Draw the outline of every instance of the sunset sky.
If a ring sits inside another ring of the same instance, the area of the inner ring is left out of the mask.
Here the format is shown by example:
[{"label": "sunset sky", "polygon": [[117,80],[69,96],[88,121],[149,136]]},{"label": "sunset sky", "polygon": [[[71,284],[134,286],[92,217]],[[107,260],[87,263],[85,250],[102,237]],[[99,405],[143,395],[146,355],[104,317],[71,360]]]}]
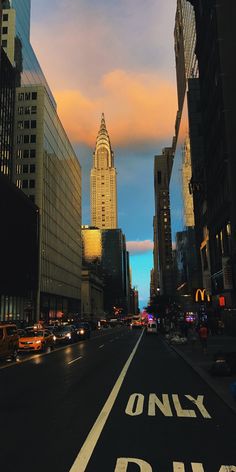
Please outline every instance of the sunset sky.
[{"label": "sunset sky", "polygon": [[153,244],[154,188],[153,175],[154,155],[161,153],[162,147],[171,145],[177,108],[173,34],[176,4],[176,0],[102,0],[32,0],[31,41],[57,102],[59,115],[77,154],[82,167],[83,189],[83,224],[90,224],[89,179],[93,152],[102,114],[104,111],[106,123],[115,157],[115,165],[117,170],[118,200],[118,224],[125,234],[131,256],[132,281],[139,291],[141,308],[146,305],[149,295],[150,271],[153,266],[152,248]]}]

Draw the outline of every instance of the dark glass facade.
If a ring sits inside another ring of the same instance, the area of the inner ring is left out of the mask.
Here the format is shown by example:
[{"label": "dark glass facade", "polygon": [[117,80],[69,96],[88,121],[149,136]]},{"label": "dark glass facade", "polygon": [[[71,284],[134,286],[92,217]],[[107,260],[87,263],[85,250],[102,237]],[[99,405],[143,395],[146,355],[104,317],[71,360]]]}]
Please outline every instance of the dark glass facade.
[{"label": "dark glass facade", "polygon": [[18,85],[44,85],[55,107],[57,107],[51,91],[41,68],[30,42],[30,18],[31,0],[5,0],[3,3],[3,9],[14,9],[16,13],[15,16],[15,52],[14,56],[16,68],[18,72]]},{"label": "dark glass facade", "polygon": [[0,281],[0,321],[7,320],[34,319],[35,303],[36,291],[38,283],[38,255],[39,221],[39,213],[37,207],[19,190],[12,184],[8,180],[6,176],[0,174],[0,219],[1,223],[0,242],[0,258],[1,262]]},{"label": "dark glass facade", "polygon": [[12,175],[12,166],[14,138],[14,117],[15,95],[15,71],[8,58],[4,50],[1,47],[0,64],[0,172],[6,175],[11,181]]}]

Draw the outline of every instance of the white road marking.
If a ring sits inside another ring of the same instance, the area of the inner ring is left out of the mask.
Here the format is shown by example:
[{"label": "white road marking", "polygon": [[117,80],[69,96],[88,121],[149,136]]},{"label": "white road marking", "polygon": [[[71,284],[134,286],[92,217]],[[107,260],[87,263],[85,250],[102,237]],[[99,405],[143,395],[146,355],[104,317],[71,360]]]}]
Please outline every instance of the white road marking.
[{"label": "white road marking", "polygon": [[107,420],[112,409],[126,375],[130,365],[136,352],[143,335],[143,332],[142,332],[133,350],[125,364],[105,404],[93,426],[88,435],[81,449],[70,470],[70,472],[84,472],[90,459],[99,438]]},{"label": "white road marking", "polygon": [[128,468],[128,465],[132,463],[138,465],[139,467],[140,472],[152,472],[153,469],[152,468],[150,465],[150,464],[143,460],[135,458],[118,458],[116,464],[115,471],[113,472],[126,472]]},{"label": "white road marking", "polygon": [[195,404],[198,408],[203,417],[209,419],[212,417],[210,415],[204,406],[203,403],[204,396],[202,395],[198,395],[196,399],[189,395],[185,395],[186,399],[187,398]]},{"label": "white road marking", "polygon": [[177,394],[173,394],[172,397],[176,412],[178,417],[192,417],[196,418],[196,414],[194,410],[183,409],[180,403],[179,397]]},{"label": "white road marking", "polygon": [[72,360],[68,362],[68,366],[69,365],[81,359],[82,357],[83,356],[79,356],[79,357]]},{"label": "white road marking", "polygon": [[168,417],[172,417],[173,415],[171,408],[168,394],[162,394],[162,402],[154,393],[149,395],[148,415],[149,416],[155,416],[156,414],[156,407],[158,407],[163,414]]},{"label": "white road marking", "polygon": [[100,349],[104,347],[104,344],[103,344],[99,346],[99,350]]},{"label": "white road marking", "polygon": [[140,415],[143,413],[144,399],[144,395],[142,394],[135,393],[131,395],[128,401],[125,412],[127,415],[134,416]]}]

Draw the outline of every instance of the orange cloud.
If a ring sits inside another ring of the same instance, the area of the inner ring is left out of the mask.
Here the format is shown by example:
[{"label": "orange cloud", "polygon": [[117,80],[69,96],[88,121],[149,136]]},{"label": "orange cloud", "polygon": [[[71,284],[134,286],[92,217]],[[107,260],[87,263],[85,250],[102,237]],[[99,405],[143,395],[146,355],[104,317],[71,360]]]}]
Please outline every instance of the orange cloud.
[{"label": "orange cloud", "polygon": [[176,109],[176,85],[156,74],[136,74],[121,70],[115,70],[104,75],[97,90],[95,98],[83,95],[80,90],[59,90],[55,93],[59,114],[71,140],[76,143],[81,142],[91,146],[95,146],[95,141],[99,127],[101,112],[105,113],[109,135],[113,146],[140,142],[155,141],[166,139],[170,140],[173,135]]},{"label": "orange cloud", "polygon": [[137,254],[149,252],[153,250],[153,242],[150,240],[146,240],[142,241],[129,241],[126,243],[127,247],[127,249],[130,253],[131,254]]}]

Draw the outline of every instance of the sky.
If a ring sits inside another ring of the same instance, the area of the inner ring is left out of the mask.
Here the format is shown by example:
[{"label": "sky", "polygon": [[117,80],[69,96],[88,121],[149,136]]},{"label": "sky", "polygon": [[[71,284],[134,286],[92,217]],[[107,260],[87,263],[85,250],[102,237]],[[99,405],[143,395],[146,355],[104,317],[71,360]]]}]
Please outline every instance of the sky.
[{"label": "sky", "polygon": [[171,145],[177,107],[173,29],[177,0],[102,0],[31,0],[31,41],[57,103],[59,116],[75,150],[82,167],[82,224],[90,224],[90,170],[92,166],[92,158],[101,118],[103,112],[114,153],[117,172],[118,204],[118,225],[125,235],[130,256],[132,275],[132,283],[139,291],[140,309],[147,305],[150,291],[150,271],[153,266],[154,166],[154,156],[160,154],[163,147]]}]

